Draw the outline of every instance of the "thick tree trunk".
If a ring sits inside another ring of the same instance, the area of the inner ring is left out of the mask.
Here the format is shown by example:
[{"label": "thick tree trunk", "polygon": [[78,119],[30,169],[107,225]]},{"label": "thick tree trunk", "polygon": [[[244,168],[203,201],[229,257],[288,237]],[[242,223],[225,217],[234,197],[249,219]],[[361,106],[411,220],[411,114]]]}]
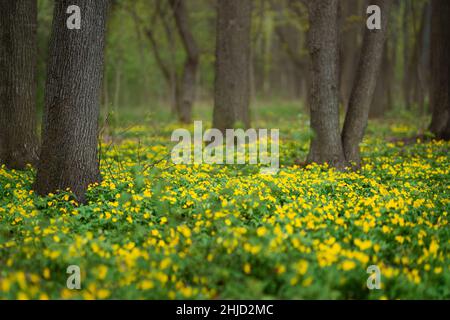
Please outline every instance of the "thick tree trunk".
[{"label": "thick tree trunk", "polygon": [[250,63],[251,22],[252,0],[218,0],[218,7],[217,29],[216,62],[215,101],[213,120],[213,126],[218,129],[223,130],[234,127],[237,122],[242,123],[245,127],[250,127],[249,103],[250,105]]},{"label": "thick tree trunk", "polygon": [[189,17],[185,1],[181,0],[170,0],[170,1],[178,31],[187,55],[184,67],[179,90],[180,90],[177,104],[179,120],[184,123],[190,123],[192,116],[192,110],[196,94],[196,89],[197,71],[199,63],[199,50],[196,42],[190,29],[189,22]]},{"label": "thick tree trunk", "polygon": [[0,32],[1,36],[0,57],[0,165],[4,164],[11,169],[24,169],[27,164],[35,164],[38,158],[38,141],[36,131],[36,89],[37,23],[37,0],[23,0],[21,1],[0,1]]},{"label": "thick tree trunk", "polygon": [[381,8],[382,21],[381,30],[372,30],[366,29],[361,55],[354,86],[351,95],[342,133],[342,137],[345,156],[347,161],[359,166],[361,160],[359,146],[363,138],[367,124],[371,104],[383,58],[384,48],[385,41],[387,37],[387,33],[390,7],[392,0],[376,0],[371,2]]},{"label": "thick tree trunk", "polygon": [[432,110],[432,121],[429,130],[438,138],[444,138],[449,136],[450,130],[449,83],[449,67],[450,45],[449,32],[450,28],[448,16],[449,12],[450,1],[446,0],[433,0],[432,5],[432,24],[431,47],[431,75],[430,102]]},{"label": "thick tree trunk", "polygon": [[[69,189],[74,193],[80,202],[85,202],[85,192],[89,184],[100,181],[97,139],[98,132],[99,100],[103,71],[105,34],[106,20],[109,1],[105,0],[87,1],[81,0],[56,0],[55,4],[46,88],[45,112],[43,127],[43,143],[35,187],[38,194],[43,195],[53,192]],[[82,18],[80,30],[69,30],[66,26],[67,16],[66,11],[69,5],[76,5],[80,7]]]},{"label": "thick tree trunk", "polygon": [[308,0],[310,26],[309,35],[309,47],[312,64],[312,79],[310,90],[311,127],[314,135],[311,142],[310,151],[307,162],[326,163],[340,169],[344,168],[346,165],[340,133],[339,120],[339,99],[338,86],[339,82],[338,69],[339,50],[338,41],[338,0]]}]

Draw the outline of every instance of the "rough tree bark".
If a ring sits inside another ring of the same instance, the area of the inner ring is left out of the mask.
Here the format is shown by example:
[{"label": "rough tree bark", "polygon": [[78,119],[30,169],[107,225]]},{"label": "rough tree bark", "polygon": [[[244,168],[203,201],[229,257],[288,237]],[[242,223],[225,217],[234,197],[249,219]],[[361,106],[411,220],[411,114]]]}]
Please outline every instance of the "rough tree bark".
[{"label": "rough tree bark", "polygon": [[363,44],[361,55],[355,81],[350,98],[342,134],[342,138],[345,157],[347,161],[359,166],[361,160],[359,146],[363,138],[367,124],[370,109],[383,57],[385,41],[387,37],[389,11],[392,0],[376,0],[371,2],[380,7],[382,14],[382,21],[381,30],[372,30],[366,29]]},{"label": "rough tree bark", "polygon": [[[81,203],[86,201],[85,194],[88,185],[97,182],[101,179],[99,170],[97,137],[98,133],[99,99],[103,72],[105,32],[109,0],[88,1],[80,0],[56,0],[54,12],[46,88],[45,108],[42,134],[43,138],[42,150],[36,178],[35,189],[38,194],[42,195],[63,190],[70,189]],[[66,27],[67,9],[71,5],[80,6],[82,18],[80,30],[70,30]]]},{"label": "rough tree bark", "polygon": [[36,131],[36,87],[37,25],[37,0],[24,0],[22,1],[0,1],[0,33],[1,37],[0,56],[0,164],[4,164],[11,169],[24,169],[27,164],[35,164],[38,158],[38,141]]},{"label": "rough tree bark", "polygon": [[449,70],[450,42],[449,33],[450,27],[448,18],[450,3],[448,0],[433,0],[432,5],[432,24],[431,47],[431,74],[430,101],[432,112],[432,120],[429,129],[437,138],[450,139],[450,113],[449,90]]},{"label": "rough tree bark", "polygon": [[191,123],[192,110],[196,94],[196,85],[197,71],[199,63],[199,59],[200,53],[196,42],[190,29],[189,22],[189,16],[185,1],[181,0],[170,0],[170,4],[173,12],[178,32],[182,41],[187,56],[184,64],[183,73],[180,81],[178,99],[177,104],[179,120],[184,123]]},{"label": "rough tree bark", "polygon": [[216,58],[215,103],[213,121],[213,126],[219,130],[223,130],[234,127],[237,122],[241,122],[244,126],[249,127],[250,123],[249,107],[250,101],[250,76],[251,52],[250,48],[251,38],[251,24],[252,0],[219,0],[218,5]]},{"label": "rough tree bark", "polygon": [[314,135],[311,141],[310,150],[307,162],[326,163],[336,168],[343,169],[346,165],[341,138],[339,122],[338,63],[339,56],[338,33],[338,0],[308,0],[307,2],[309,13],[310,26],[309,33],[309,47],[312,65],[310,95],[311,127]]}]

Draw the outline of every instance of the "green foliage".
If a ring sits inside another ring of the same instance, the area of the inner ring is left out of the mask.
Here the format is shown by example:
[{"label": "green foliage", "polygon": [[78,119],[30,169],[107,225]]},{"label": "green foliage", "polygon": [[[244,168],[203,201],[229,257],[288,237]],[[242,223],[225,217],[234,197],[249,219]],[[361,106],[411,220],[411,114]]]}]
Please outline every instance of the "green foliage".
[{"label": "green foliage", "polygon": [[[174,166],[170,161],[170,132],[179,125],[158,121],[150,116],[151,124],[113,129],[102,145],[102,183],[89,188],[87,205],[79,207],[69,192],[37,198],[32,191],[34,171],[16,172],[0,168],[0,298],[46,299],[169,298],[234,298],[251,299],[274,298],[300,299],[317,298],[387,299],[427,298],[450,299],[449,166],[449,144],[440,142],[418,142],[412,145],[385,142],[387,137],[405,137],[417,129],[396,119],[370,123],[370,132],[363,144],[363,168],[357,172],[337,172],[324,166],[300,167],[294,163],[306,156],[308,141],[307,119],[293,111],[287,115],[282,107],[272,115],[261,106],[257,128],[275,120],[280,124],[282,169],[277,176],[262,176],[250,166]],[[81,291],[70,291],[66,287],[68,265],[79,265],[82,272]],[[382,290],[368,290],[366,267],[375,264],[381,268]]]}]

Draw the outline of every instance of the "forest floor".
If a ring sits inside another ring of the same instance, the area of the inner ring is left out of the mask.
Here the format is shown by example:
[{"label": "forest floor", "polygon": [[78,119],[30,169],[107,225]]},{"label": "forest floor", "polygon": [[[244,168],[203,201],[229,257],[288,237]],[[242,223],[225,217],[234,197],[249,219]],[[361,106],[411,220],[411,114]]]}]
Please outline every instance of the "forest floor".
[{"label": "forest floor", "polygon": [[[406,145],[401,142],[387,142],[391,138],[409,137],[416,134],[423,119],[397,117],[371,122],[363,146],[363,166],[358,172],[338,172],[323,166],[300,167],[295,164],[307,155],[309,135],[307,117],[261,111],[257,126],[280,128],[281,171],[275,176],[260,175],[256,166],[174,166],[170,160],[170,136],[177,124],[152,120],[133,127],[121,122],[104,133],[101,167],[104,180],[88,190],[88,205],[79,206],[68,193],[39,198],[31,192],[35,171],[16,172],[0,168],[0,299],[111,299],[237,298],[242,299],[278,298],[287,299],[385,299],[450,298],[450,170],[449,143],[420,141]],[[81,290],[70,290],[66,287],[67,267],[75,264],[81,268]],[[366,270],[371,265],[377,265],[381,272],[381,290],[369,290],[366,283],[369,276]]]}]

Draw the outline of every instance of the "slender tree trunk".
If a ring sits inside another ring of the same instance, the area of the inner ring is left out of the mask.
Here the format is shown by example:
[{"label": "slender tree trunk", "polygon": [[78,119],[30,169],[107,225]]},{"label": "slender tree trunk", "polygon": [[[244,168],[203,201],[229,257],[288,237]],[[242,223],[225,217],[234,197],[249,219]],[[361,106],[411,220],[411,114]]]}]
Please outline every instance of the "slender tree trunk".
[{"label": "slender tree trunk", "polygon": [[178,112],[179,120],[184,123],[190,123],[192,116],[192,110],[196,94],[197,71],[199,63],[199,50],[196,42],[190,29],[189,22],[189,15],[187,10],[185,1],[181,0],[170,0],[170,2],[173,12],[178,31],[187,55],[181,80],[178,107]]},{"label": "slender tree trunk", "polygon": [[116,64],[115,72],[115,76],[114,95],[113,106],[116,119],[118,116],[118,114],[121,97],[121,85],[122,73],[123,59],[120,55],[119,59]]},{"label": "slender tree trunk", "polygon": [[[300,52],[305,41],[298,34],[298,30],[289,24],[276,26],[274,27],[274,31],[277,37],[279,47],[279,51],[283,51],[286,56],[280,56],[280,60],[276,65],[282,65],[281,70],[277,70],[278,73],[285,77],[285,83],[281,83],[281,88],[285,88],[289,90],[287,93],[290,98],[299,99],[305,104],[306,101],[305,96],[302,91],[306,77],[304,76],[308,69],[308,59],[305,59]],[[284,21],[287,17],[282,13],[284,8],[281,3],[276,2],[272,0],[271,5],[272,9],[276,12],[280,21]],[[292,10],[288,4],[287,8]],[[286,59],[290,60],[287,62],[284,60]]]},{"label": "slender tree trunk", "polygon": [[411,89],[410,72],[409,63],[411,55],[410,27],[408,18],[410,12],[411,0],[402,0],[403,10],[402,24],[403,36],[403,89],[405,108],[410,111],[412,103],[411,95],[412,91]]},{"label": "slender tree trunk", "polygon": [[392,91],[392,81],[395,76],[395,63],[390,53],[394,48],[390,48],[388,42],[386,41],[382,56],[382,60],[380,70],[378,77],[374,94],[375,99],[371,99],[371,104],[369,114],[369,118],[382,118],[387,111],[391,108],[393,102]]},{"label": "slender tree trunk", "polygon": [[427,98],[429,96],[430,88],[430,68],[429,64],[430,60],[430,47],[431,25],[431,5],[428,1],[424,6],[423,11],[423,26],[422,31],[420,35],[420,59],[418,67],[418,71],[420,88],[423,92],[421,96],[422,100],[420,102],[419,109],[419,113],[422,117],[425,114]]},{"label": "slender tree trunk", "polygon": [[0,1],[0,33],[1,37],[0,56],[0,165],[4,164],[11,169],[24,169],[27,164],[35,164],[38,158],[38,141],[36,131],[36,76],[37,38],[36,34],[37,28],[37,0],[23,0],[21,1]]},{"label": "slender tree trunk", "polygon": [[347,108],[356,72],[356,68],[355,61],[358,61],[359,57],[361,43],[359,39],[361,38],[362,30],[359,23],[356,23],[349,18],[351,18],[360,14],[361,10],[360,1],[345,1],[340,1],[341,13],[340,26],[342,35],[341,36],[341,43],[340,50],[341,48],[340,71],[340,100],[344,107]]},{"label": "slender tree trunk", "polygon": [[342,138],[346,160],[359,166],[361,160],[359,146],[363,138],[368,121],[368,117],[383,58],[384,48],[385,41],[387,37],[387,33],[390,7],[392,0],[375,0],[371,2],[377,5],[381,8],[382,18],[382,23],[381,30],[372,30],[366,29],[361,55],[356,77],[355,84],[352,91],[342,133]]},{"label": "slender tree trunk", "polygon": [[[103,100],[104,114],[106,119],[109,115],[110,110],[109,107],[110,100],[109,93],[109,89],[108,76],[106,68],[105,67],[103,78],[102,88],[103,94]],[[106,66],[106,61],[105,64]]]},{"label": "slender tree trunk", "polygon": [[[157,8],[156,12],[161,20],[165,35],[168,46],[169,52],[167,61],[161,58],[160,59],[163,65],[165,64],[168,74],[169,86],[172,96],[172,101],[171,110],[175,113],[179,115],[179,107],[181,103],[181,80],[177,70],[177,65],[174,63],[176,60],[177,51],[173,27],[169,20],[171,16],[166,15],[165,10],[160,7],[159,9]],[[159,47],[155,47],[155,50],[160,51]],[[156,41],[154,41],[154,46],[156,45]]]},{"label": "slender tree trunk", "polygon": [[[99,170],[98,155],[98,133],[99,99],[103,73],[104,51],[106,22],[109,0],[88,1],[80,0],[56,0],[55,4],[46,88],[45,111],[43,127],[43,142],[41,156],[38,168],[35,189],[39,195],[44,195],[69,188],[81,203],[86,201],[85,194],[88,185],[97,182],[101,179]],[[82,18],[80,30],[69,30],[66,26],[67,16],[66,11],[69,5],[76,5],[80,7]]]},{"label": "slender tree trunk", "polygon": [[[142,34],[142,30],[140,26],[139,19],[134,17],[134,25],[138,43],[138,49],[141,66],[147,68],[145,60],[145,48]],[[151,87],[150,83],[149,72],[145,72],[143,76],[144,92],[143,97],[144,101],[141,100],[141,104],[144,105],[148,104],[148,102],[152,100],[150,93],[150,87]],[[131,11],[133,16],[137,16],[136,9],[136,2],[132,5]]]},{"label": "slender tree trunk", "polygon": [[[419,112],[424,109],[425,97],[425,87],[422,82],[422,72],[423,36],[425,28],[427,13],[426,7],[425,5],[417,7],[417,4],[412,3],[412,9],[415,23],[413,23],[415,34],[415,39],[413,56],[411,60],[411,64],[410,68],[413,76],[414,82],[414,87],[413,98],[416,106]],[[419,19],[418,9],[423,9]],[[420,24],[418,26],[416,20],[420,20]]]},{"label": "slender tree trunk", "polygon": [[309,47],[312,64],[312,79],[310,90],[311,127],[314,135],[311,142],[308,162],[327,163],[332,166],[341,169],[346,166],[340,133],[339,120],[339,99],[338,86],[339,82],[338,69],[339,52],[338,37],[338,0],[308,0],[310,26],[309,35]]},{"label": "slender tree trunk", "polygon": [[449,58],[450,54],[449,49],[450,45],[449,32],[450,28],[448,16],[450,1],[444,0],[433,0],[432,5],[432,24],[431,47],[431,75],[430,102],[432,110],[432,121],[429,130],[438,138],[448,138],[450,131],[449,87]]},{"label": "slender tree trunk", "polygon": [[218,0],[217,34],[216,59],[215,102],[213,121],[213,126],[221,130],[234,127],[237,122],[241,122],[244,126],[249,127],[250,123],[249,107],[250,101],[250,60],[251,52],[250,48],[251,36],[251,22],[252,0]]}]

